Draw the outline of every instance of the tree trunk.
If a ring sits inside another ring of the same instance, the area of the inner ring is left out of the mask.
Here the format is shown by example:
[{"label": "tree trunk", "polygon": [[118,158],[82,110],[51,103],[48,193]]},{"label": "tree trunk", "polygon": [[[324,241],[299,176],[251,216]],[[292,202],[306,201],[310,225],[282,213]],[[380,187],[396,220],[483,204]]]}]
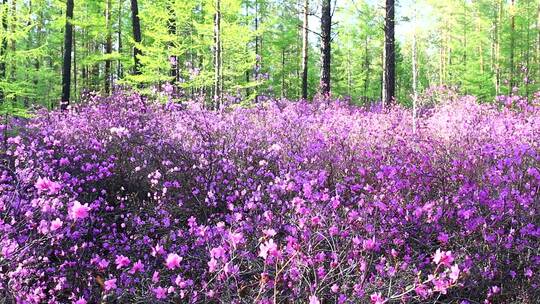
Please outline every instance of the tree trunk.
[{"label": "tree trunk", "polygon": [[[8,42],[6,36],[7,35],[3,35],[1,39],[0,46],[0,81],[5,81],[6,73],[6,59],[5,57],[8,45]],[[7,33],[8,31],[8,24],[7,15],[8,17],[7,8],[7,0],[3,0],[3,4],[2,8],[5,10],[3,15],[2,22],[2,27],[4,32]],[[4,89],[0,89],[0,102],[3,103],[5,98],[5,94],[3,90]]]},{"label": "tree trunk", "polygon": [[331,88],[330,86],[331,76],[330,72],[331,60],[331,5],[330,0],[322,0],[321,30],[321,67],[320,94],[324,96],[329,96]]},{"label": "tree trunk", "polygon": [[414,10],[413,22],[414,20],[413,26],[412,49],[412,75],[413,81],[412,85],[413,93],[413,133],[416,133],[416,127],[417,105],[418,98],[417,81],[417,49],[416,26],[416,7]]},{"label": "tree trunk", "polygon": [[303,14],[302,41],[303,39],[302,46],[302,71],[301,98],[307,101],[308,93],[308,51],[309,47],[308,42],[308,20],[309,12],[308,14],[309,6],[309,0],[304,0],[303,9]]},{"label": "tree trunk", "polygon": [[221,0],[215,0],[214,28],[214,96],[212,105],[214,109],[219,109],[221,100],[221,89],[222,88],[221,81],[221,50],[221,11],[220,7],[221,3]]},{"label": "tree trunk", "polygon": [[66,22],[65,29],[64,48],[62,76],[62,85],[61,108],[62,110],[66,110],[69,105],[70,99],[71,77],[71,60],[73,40],[73,27],[72,23],[74,6],[74,0],[67,0],[66,7]]},{"label": "tree trunk", "polygon": [[282,63],[281,71],[282,69],[281,90],[281,98],[284,98],[285,96],[285,50],[283,47],[282,52],[282,60],[281,65]]},{"label": "tree trunk", "polygon": [[[510,60],[509,93],[511,95],[513,95],[513,89],[515,84],[514,82],[515,74],[514,76],[515,70],[514,63],[514,59],[515,37],[515,14],[512,10],[511,14],[510,27],[510,56],[509,60]],[[511,0],[511,5],[513,10],[515,7],[515,0]]]},{"label": "tree trunk", "polygon": [[[117,50],[120,55],[122,52],[122,12],[123,0],[119,0],[118,5],[118,30],[117,35],[118,45]],[[119,79],[123,77],[122,66],[121,60],[119,58],[117,61],[117,79]]]},{"label": "tree trunk", "polygon": [[[177,32],[175,11],[172,4],[171,6],[170,4],[169,9],[168,30],[170,35],[174,37],[176,37]],[[172,79],[172,83],[175,84],[178,78],[178,64],[177,60],[178,60],[177,56],[174,54],[170,56],[170,59],[171,67],[170,74]],[[174,42],[171,40],[169,47],[174,49]],[[193,64],[193,62],[190,63]]]},{"label": "tree trunk", "polygon": [[385,25],[384,29],[385,33],[385,54],[384,77],[384,99],[383,101],[385,105],[390,106],[393,101],[395,97],[395,37],[394,4],[394,0],[386,0],[385,13],[386,11],[385,20]]},{"label": "tree trunk", "polygon": [[136,75],[141,75],[141,65],[139,57],[143,54],[139,48],[138,44],[140,44],[142,40],[138,6],[138,0],[131,0],[132,25],[133,29],[133,34],[135,45],[133,50],[134,64],[134,69],[133,73]]},{"label": "tree trunk", "polygon": [[502,0],[498,0],[497,3],[497,25],[495,28],[496,33],[495,34],[496,43],[495,50],[495,66],[496,88],[496,95],[499,95],[501,90],[501,70],[500,63],[501,65],[500,54],[501,35],[502,19]]},{"label": "tree trunk", "polygon": [[105,62],[105,93],[108,95],[111,91],[111,85],[112,81],[111,70],[112,61],[110,57],[112,53],[112,23],[111,19],[112,7],[112,0],[107,0],[105,13],[107,34],[106,39],[105,52],[108,57]]}]

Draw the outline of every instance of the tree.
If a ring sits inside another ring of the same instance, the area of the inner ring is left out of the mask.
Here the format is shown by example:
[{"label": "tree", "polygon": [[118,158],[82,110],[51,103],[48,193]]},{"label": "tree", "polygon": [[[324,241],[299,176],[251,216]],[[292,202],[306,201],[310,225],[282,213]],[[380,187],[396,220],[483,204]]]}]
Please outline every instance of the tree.
[{"label": "tree", "polygon": [[[4,32],[1,38],[0,45],[0,80],[4,81],[6,74],[6,58],[5,58],[8,45],[7,36],[8,27],[8,23],[7,16],[8,16],[7,9],[8,9],[7,0],[3,0],[2,5],[3,3],[2,9],[4,10],[2,13],[2,28]],[[0,87],[0,102],[4,103],[5,96],[4,89]]]},{"label": "tree", "polygon": [[213,108],[217,109],[220,107],[222,90],[222,62],[221,29],[221,0],[215,0],[214,26],[214,85],[213,104]]},{"label": "tree", "polygon": [[321,74],[320,87],[319,91],[323,96],[327,96],[330,94],[331,84],[331,40],[331,26],[332,20],[331,5],[330,0],[322,0],[321,30]]},{"label": "tree", "polygon": [[509,80],[509,94],[512,95],[515,84],[514,82],[515,80],[515,54],[514,56],[515,48],[515,8],[516,8],[515,4],[515,0],[511,0],[510,13],[510,50],[509,61],[510,59],[509,67],[510,71]]},{"label": "tree", "polygon": [[105,13],[106,23],[106,31],[107,31],[106,35],[105,52],[107,57],[105,63],[105,90],[106,94],[109,94],[111,90],[112,77],[111,70],[112,61],[110,57],[112,53],[112,22],[111,18],[112,10],[112,0],[107,0]]},{"label": "tree", "polygon": [[309,31],[308,33],[309,6],[309,0],[303,0],[303,15],[302,38],[302,68],[301,66],[302,73],[301,94],[301,98],[305,100],[308,98],[308,53],[309,51],[308,38]]},{"label": "tree", "polygon": [[395,85],[396,81],[395,76],[395,36],[395,12],[394,14],[395,5],[394,0],[386,0],[385,11],[385,25],[384,29],[385,37],[384,57],[383,90],[383,103],[389,107],[395,97]]},{"label": "tree", "polygon": [[66,22],[65,27],[64,50],[63,62],[62,77],[62,85],[61,108],[62,110],[66,110],[69,105],[70,100],[71,78],[71,64],[73,40],[73,27],[72,23],[74,7],[74,0],[67,0],[66,7]]},{"label": "tree", "polygon": [[140,57],[142,54],[139,44],[140,44],[142,40],[138,4],[138,0],[131,0],[131,12],[132,20],[133,36],[135,44],[133,50],[134,65],[134,69],[133,74],[137,75],[141,74],[141,68]]}]

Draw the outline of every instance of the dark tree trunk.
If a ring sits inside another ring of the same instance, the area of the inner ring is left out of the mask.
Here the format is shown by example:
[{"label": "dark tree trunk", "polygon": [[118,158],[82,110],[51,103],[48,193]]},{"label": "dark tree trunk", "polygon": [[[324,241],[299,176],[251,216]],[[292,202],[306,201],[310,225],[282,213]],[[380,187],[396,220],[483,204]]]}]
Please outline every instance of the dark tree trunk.
[{"label": "dark tree trunk", "polygon": [[[514,81],[515,76],[514,73],[515,73],[514,60],[515,38],[515,13],[511,13],[510,28],[510,68],[509,91],[509,95],[513,95],[513,89],[515,84]],[[511,6],[514,7],[515,5],[515,0],[511,0]]]},{"label": "dark tree trunk", "polygon": [[304,0],[303,9],[303,17],[302,38],[303,42],[302,43],[302,71],[301,98],[306,100],[308,96],[308,47],[309,49],[308,40],[308,20],[309,0]]},{"label": "dark tree trunk", "polygon": [[395,0],[386,0],[386,5],[385,9],[386,13],[385,18],[385,56],[384,75],[384,79],[383,102],[389,106],[393,101],[395,97],[395,28],[395,24],[394,17],[395,13],[394,8]]},{"label": "dark tree trunk", "polygon": [[[177,32],[175,11],[172,5],[169,8],[169,14],[170,14],[168,22],[168,30],[170,35],[174,37],[176,37]],[[177,60],[178,60],[177,56],[174,54],[170,56],[171,66],[171,70],[170,72],[172,80],[172,83],[175,84],[178,78],[178,64]],[[174,46],[174,42],[171,41],[170,46],[172,49]]]},{"label": "dark tree trunk", "polygon": [[[8,42],[6,36],[4,35],[1,40],[0,47],[0,57],[2,57],[1,61],[0,62],[0,81],[4,81],[6,76],[6,62],[5,55],[7,50],[8,44]],[[8,21],[7,19],[8,13],[4,11],[4,15],[2,19],[2,26],[3,30],[7,33],[8,29]],[[0,102],[3,103],[5,98],[4,90],[0,89]],[[7,0],[3,0],[3,6],[4,10],[7,10]]]},{"label": "dark tree trunk", "polygon": [[141,68],[140,57],[142,53],[137,44],[140,44],[142,40],[141,37],[141,31],[139,15],[138,6],[138,0],[131,0],[132,23],[134,40],[136,45],[135,44],[133,52],[134,60],[134,74],[137,75],[141,74]]},{"label": "dark tree trunk", "polygon": [[106,19],[107,33],[106,40],[105,53],[109,56],[105,62],[105,91],[108,95],[111,91],[111,87],[112,79],[111,70],[112,60],[109,58],[112,53],[112,23],[111,19],[112,9],[112,4],[111,0],[107,0],[106,11]]},{"label": "dark tree trunk", "polygon": [[[123,0],[119,0],[118,11],[118,30],[117,34],[118,44],[117,50],[120,55],[122,52],[122,12]],[[117,78],[119,79],[123,77],[122,66],[121,60],[119,58],[117,61]]]},{"label": "dark tree trunk", "polygon": [[72,23],[74,6],[74,0],[67,0],[66,11],[66,22],[65,29],[64,48],[62,78],[62,85],[61,108],[62,110],[66,110],[69,105],[70,99],[71,77],[71,60],[73,41],[73,27]]},{"label": "dark tree trunk", "polygon": [[216,10],[214,16],[214,93],[212,107],[215,109],[219,109],[221,101],[222,93],[222,71],[221,65],[222,61],[221,56],[221,10],[220,6],[221,4],[221,0],[215,0],[215,8]]},{"label": "dark tree trunk", "polygon": [[320,93],[324,96],[328,96],[330,92],[331,87],[330,86],[331,76],[330,72],[331,60],[331,17],[331,5],[330,0],[322,0],[321,32],[321,72],[320,89]]}]

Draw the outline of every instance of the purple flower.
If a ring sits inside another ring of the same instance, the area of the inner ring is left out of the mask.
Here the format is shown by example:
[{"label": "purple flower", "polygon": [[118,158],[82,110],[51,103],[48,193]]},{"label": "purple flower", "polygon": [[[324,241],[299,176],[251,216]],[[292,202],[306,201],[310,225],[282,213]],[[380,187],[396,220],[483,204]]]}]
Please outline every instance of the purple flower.
[{"label": "purple flower", "polygon": [[116,281],[117,283],[117,279],[113,278],[105,281],[104,284],[105,291],[110,291],[117,288]]},{"label": "purple flower", "polygon": [[47,177],[43,178],[39,177],[35,183],[35,187],[38,191],[38,193],[44,193],[53,194],[51,195],[57,194],[60,190],[62,188],[60,184],[52,181],[47,178]]},{"label": "purple flower", "polygon": [[116,269],[121,269],[121,268],[129,266],[131,262],[130,263],[130,259],[122,255],[117,255],[115,260],[115,264],[117,265]]},{"label": "purple flower", "polygon": [[173,253],[169,253],[166,258],[166,262],[165,263],[168,269],[172,269],[171,270],[179,267],[181,262],[184,259],[177,254]]}]

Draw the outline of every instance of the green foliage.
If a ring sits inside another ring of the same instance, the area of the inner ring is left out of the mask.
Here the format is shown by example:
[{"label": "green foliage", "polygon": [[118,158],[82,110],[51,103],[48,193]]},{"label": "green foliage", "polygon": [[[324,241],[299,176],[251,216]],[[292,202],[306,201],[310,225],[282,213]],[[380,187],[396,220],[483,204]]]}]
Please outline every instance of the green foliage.
[{"label": "green foliage", "polygon": [[[539,0],[508,1],[496,0],[416,0],[397,7],[396,39],[397,99],[404,104],[409,104],[412,91],[412,33],[417,38],[418,86],[420,92],[429,87],[445,84],[458,87],[461,92],[478,96],[481,100],[490,101],[495,95],[511,93],[513,83],[518,94],[530,96],[540,88],[540,49]],[[141,75],[133,75],[133,41],[130,0],[94,1],[75,1],[74,19],[69,21],[74,25],[74,35],[71,95],[76,101],[84,90],[91,90],[104,93],[106,80],[110,79],[114,85],[128,86],[154,96],[167,83],[173,83],[179,96],[185,98],[202,96],[211,97],[215,74],[214,57],[214,28],[215,0],[138,0],[143,40],[137,47],[143,52]],[[297,99],[301,89],[302,3],[297,0],[221,0],[222,79],[224,95],[239,95],[248,102],[263,94]],[[61,89],[61,76],[66,4],[64,0],[8,0],[6,5],[0,4],[0,39],[7,41],[0,62],[5,64],[5,77],[0,77],[0,89],[4,96],[3,107],[7,109],[26,108],[35,105],[50,108],[57,106]],[[336,97],[350,96],[355,103],[369,103],[380,99],[383,69],[384,13],[381,3],[365,0],[338,0],[334,17],[332,51],[332,94]],[[309,36],[308,83],[310,99],[316,94],[319,82],[319,18],[310,17]],[[171,58],[176,58],[178,77],[173,79]],[[310,0],[310,9],[315,15],[320,7],[316,0]],[[112,45],[112,54],[104,51],[109,34]],[[104,16],[110,2],[110,24]],[[106,75],[105,64],[110,64],[110,74]],[[413,18],[413,7],[417,10],[418,18]]]}]

